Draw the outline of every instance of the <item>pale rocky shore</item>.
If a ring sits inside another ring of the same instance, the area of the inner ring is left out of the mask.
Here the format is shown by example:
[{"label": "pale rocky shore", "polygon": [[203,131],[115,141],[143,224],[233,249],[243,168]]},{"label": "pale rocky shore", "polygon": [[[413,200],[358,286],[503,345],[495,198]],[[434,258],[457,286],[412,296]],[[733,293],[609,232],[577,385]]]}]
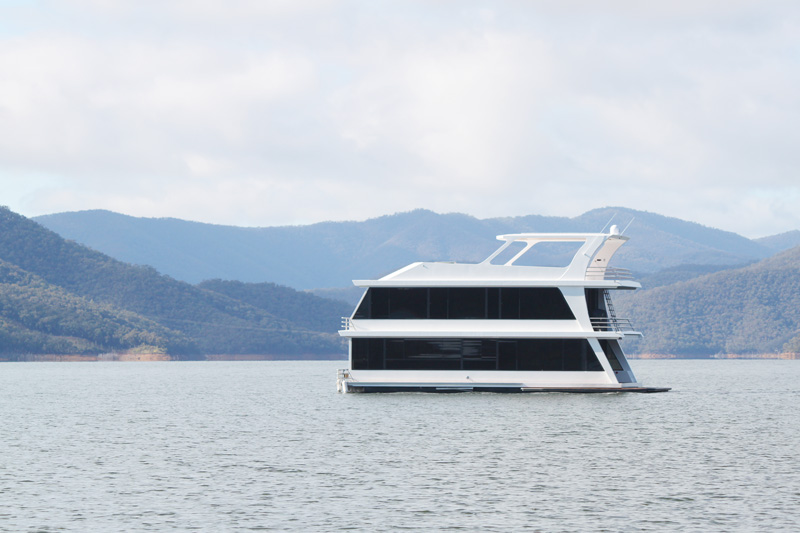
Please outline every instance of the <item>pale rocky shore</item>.
[{"label": "pale rocky shore", "polygon": [[793,360],[800,359],[800,353],[785,352],[787,353],[772,353],[750,354],[714,354],[707,357],[694,357],[671,354],[646,353],[640,354],[626,354],[627,359],[772,359]]}]

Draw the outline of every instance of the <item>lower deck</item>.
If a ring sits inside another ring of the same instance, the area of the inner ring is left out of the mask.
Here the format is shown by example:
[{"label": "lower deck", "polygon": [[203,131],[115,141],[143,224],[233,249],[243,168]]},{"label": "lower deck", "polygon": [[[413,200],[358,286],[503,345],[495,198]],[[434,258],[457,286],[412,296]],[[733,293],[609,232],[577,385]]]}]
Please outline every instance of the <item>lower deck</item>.
[{"label": "lower deck", "polygon": [[636,381],[620,382],[616,374],[603,371],[474,371],[386,370],[362,370],[340,369],[337,378],[337,390],[344,393],[351,392],[554,392],[594,393],[599,392],[662,392],[670,389],[644,387]]},{"label": "lower deck", "polygon": [[350,375],[360,383],[423,383],[433,382],[463,386],[473,386],[477,383],[492,387],[499,383],[517,383],[524,387],[572,387],[635,386],[636,379],[616,339],[610,339],[460,338],[352,338],[350,344]]},{"label": "lower deck", "polygon": [[356,393],[385,393],[408,392],[441,393],[472,392],[507,393],[538,393],[547,392],[570,393],[613,393],[622,392],[647,393],[668,392],[671,388],[644,387],[640,386],[626,387],[619,386],[611,387],[529,387],[520,384],[486,385],[468,386],[424,384],[371,383],[370,384],[348,381],[342,387],[341,392]]},{"label": "lower deck", "polygon": [[442,392],[661,392],[669,389],[642,387],[637,381],[616,339],[560,339],[434,338],[353,338],[350,347],[350,369],[340,370],[337,385],[339,392],[396,392],[401,391]]}]

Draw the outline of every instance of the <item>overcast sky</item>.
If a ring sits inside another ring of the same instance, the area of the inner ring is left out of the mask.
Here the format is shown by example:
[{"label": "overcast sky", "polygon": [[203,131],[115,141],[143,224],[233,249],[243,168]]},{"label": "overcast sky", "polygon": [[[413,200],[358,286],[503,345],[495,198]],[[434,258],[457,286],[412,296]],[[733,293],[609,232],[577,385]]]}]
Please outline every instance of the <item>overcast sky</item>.
[{"label": "overcast sky", "polygon": [[593,208],[618,205],[679,217],[756,238],[800,227],[800,1],[677,0],[649,2],[637,0],[472,1],[180,0],[0,0],[0,182],[4,204],[27,216],[66,211],[101,208],[138,216],[168,216],[215,223],[256,226],[303,224],[326,220],[356,220],[418,208],[488,217],[531,214],[574,216]]}]

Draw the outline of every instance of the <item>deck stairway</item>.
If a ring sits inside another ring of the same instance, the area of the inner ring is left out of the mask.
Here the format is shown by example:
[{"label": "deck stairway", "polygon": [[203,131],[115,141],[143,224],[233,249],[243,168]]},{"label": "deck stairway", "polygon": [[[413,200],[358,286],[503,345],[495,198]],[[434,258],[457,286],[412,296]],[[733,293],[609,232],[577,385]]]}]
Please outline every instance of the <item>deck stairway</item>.
[{"label": "deck stairway", "polygon": [[637,332],[631,323],[630,319],[617,317],[613,302],[611,298],[610,291],[606,290],[603,291],[607,317],[592,317],[590,318],[594,331],[613,331],[631,335],[637,335],[641,336],[641,333]]}]

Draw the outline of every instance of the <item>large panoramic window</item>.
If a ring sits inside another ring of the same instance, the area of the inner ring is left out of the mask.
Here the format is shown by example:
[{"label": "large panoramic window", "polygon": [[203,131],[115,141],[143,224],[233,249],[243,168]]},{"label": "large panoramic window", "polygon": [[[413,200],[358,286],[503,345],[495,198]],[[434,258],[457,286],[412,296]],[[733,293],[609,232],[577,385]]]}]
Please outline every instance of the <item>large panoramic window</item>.
[{"label": "large panoramic window", "polygon": [[602,367],[586,339],[492,339],[484,338],[472,339],[444,338],[440,339],[412,338],[399,339],[391,338],[353,338],[352,343],[352,370],[488,370],[561,371],[602,371]]},{"label": "large panoramic window", "polygon": [[543,320],[574,320],[575,318],[561,291],[556,287],[481,288],[463,287],[441,288],[395,288],[373,287],[368,290],[354,316],[357,319],[520,319]]}]

